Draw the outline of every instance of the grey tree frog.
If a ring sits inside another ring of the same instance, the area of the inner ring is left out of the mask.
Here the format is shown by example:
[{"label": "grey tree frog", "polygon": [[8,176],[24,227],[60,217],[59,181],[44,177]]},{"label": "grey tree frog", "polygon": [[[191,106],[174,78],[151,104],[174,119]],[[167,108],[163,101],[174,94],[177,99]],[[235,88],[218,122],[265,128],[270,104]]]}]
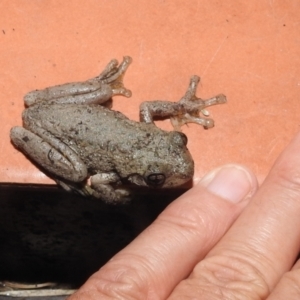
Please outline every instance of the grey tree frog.
[{"label": "grey tree frog", "polygon": [[[129,197],[130,185],[134,185],[152,188],[170,188],[177,187],[192,179],[194,171],[194,162],[187,148],[187,137],[179,131],[182,125],[193,121],[207,129],[214,126],[213,120],[207,117],[206,107],[226,102],[226,97],[222,94],[207,100],[198,99],[195,94],[200,79],[197,75],[192,77],[186,93],[178,102],[158,101],[151,101],[143,102],[140,107],[140,122],[130,120],[121,113],[104,106],[115,95],[131,96],[131,91],[124,87],[123,78],[126,71],[131,62],[131,58],[126,56],[120,64],[115,60],[110,61],[104,70],[99,76],[83,82],[69,83],[30,92],[24,98],[26,108],[23,113],[23,127],[12,127],[10,135],[12,143],[40,167],[61,186],[67,190],[74,190],[86,196],[91,196],[113,204],[125,202]],[[170,118],[175,130],[170,132],[158,128],[152,120],[156,117]]]}]

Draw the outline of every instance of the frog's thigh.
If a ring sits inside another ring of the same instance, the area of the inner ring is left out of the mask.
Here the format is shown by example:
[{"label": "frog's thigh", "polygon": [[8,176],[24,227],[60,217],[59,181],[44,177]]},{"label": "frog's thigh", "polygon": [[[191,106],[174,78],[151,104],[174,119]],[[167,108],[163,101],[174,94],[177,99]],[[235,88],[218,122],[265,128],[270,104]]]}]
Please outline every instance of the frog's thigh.
[{"label": "frog's thigh", "polygon": [[[54,147],[52,146],[44,139],[22,127],[13,127],[11,130],[10,136],[13,143],[17,147],[30,158],[39,165],[54,175],[67,180],[75,182],[81,182],[87,178],[87,171],[86,167],[79,157],[77,157],[75,152],[71,160],[68,156],[63,154]],[[69,152],[73,150],[68,149]],[[57,143],[61,143],[59,140]]]}]

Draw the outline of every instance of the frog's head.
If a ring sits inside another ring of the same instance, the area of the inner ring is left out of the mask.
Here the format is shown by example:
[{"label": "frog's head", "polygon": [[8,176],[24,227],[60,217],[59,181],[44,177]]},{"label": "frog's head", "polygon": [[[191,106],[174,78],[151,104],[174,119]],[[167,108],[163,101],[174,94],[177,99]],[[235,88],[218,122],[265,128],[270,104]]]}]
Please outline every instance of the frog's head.
[{"label": "frog's head", "polygon": [[177,187],[187,182],[192,179],[194,172],[194,163],[190,153],[187,148],[187,138],[185,134],[175,131],[173,131],[166,134],[166,135],[155,142],[155,147],[150,149],[149,154],[143,157],[143,171],[137,174],[131,176],[130,181],[141,186],[148,186],[154,188],[168,188]]}]

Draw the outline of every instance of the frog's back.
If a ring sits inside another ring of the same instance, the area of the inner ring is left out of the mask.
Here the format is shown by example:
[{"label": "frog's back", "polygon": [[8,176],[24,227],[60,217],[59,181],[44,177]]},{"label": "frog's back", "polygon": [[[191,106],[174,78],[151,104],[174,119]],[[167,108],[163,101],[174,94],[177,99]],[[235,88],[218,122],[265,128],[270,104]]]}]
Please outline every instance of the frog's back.
[{"label": "frog's back", "polygon": [[136,133],[137,129],[141,123],[130,120],[120,112],[114,111],[100,105],[84,105],[70,104],[66,105],[62,104],[49,105],[45,104],[37,104],[26,109],[23,114],[23,119],[26,126],[30,118],[30,123],[35,122],[45,129],[51,132],[58,137],[69,136],[80,139],[85,139],[91,134],[94,141],[98,138],[102,140],[113,133],[115,135],[124,135],[125,133],[134,132]]},{"label": "frog's back", "polygon": [[30,124],[34,123],[48,131],[68,145],[72,146],[88,164],[94,164],[86,160],[94,160],[93,156],[100,154],[101,160],[107,163],[120,158],[124,159],[126,156],[129,160],[134,154],[135,150],[146,148],[159,134],[168,134],[155,126],[156,125],[142,123],[130,120],[120,112],[114,111],[99,105],[82,105],[70,104],[66,105],[60,104],[53,105],[41,104],[37,104],[25,110],[23,115],[24,127],[30,127]]}]

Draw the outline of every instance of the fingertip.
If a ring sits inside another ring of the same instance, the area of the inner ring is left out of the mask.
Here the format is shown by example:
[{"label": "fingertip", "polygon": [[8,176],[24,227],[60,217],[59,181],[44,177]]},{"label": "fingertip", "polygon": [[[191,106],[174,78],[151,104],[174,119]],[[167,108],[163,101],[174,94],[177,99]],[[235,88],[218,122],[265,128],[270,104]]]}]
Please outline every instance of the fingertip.
[{"label": "fingertip", "polygon": [[211,193],[220,197],[230,202],[234,203],[238,203],[244,200],[250,199],[254,194],[258,187],[258,183],[256,177],[253,172],[246,167],[241,165],[235,164],[228,164],[213,170],[207,174],[199,181],[197,185],[204,187]]}]

